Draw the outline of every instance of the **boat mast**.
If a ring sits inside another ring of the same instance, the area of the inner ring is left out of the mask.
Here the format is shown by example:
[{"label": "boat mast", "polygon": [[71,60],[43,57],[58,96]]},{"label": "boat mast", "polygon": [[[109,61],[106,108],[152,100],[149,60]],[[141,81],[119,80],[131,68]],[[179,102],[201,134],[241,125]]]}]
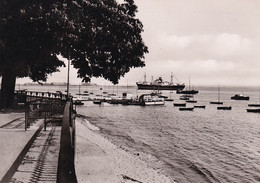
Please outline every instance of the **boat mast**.
[{"label": "boat mast", "polygon": [[146,72],[144,75],[144,81],[146,84]]},{"label": "boat mast", "polygon": [[259,105],[260,103],[260,86],[259,88]]},{"label": "boat mast", "polygon": [[171,72],[171,79],[170,84],[173,84],[173,74]]},{"label": "boat mast", "polygon": [[218,103],[220,100],[220,88],[218,84]]},{"label": "boat mast", "polygon": [[181,83],[173,74],[171,71],[172,76],[175,78],[178,83]]},{"label": "boat mast", "polygon": [[189,76],[189,91],[190,89],[190,74]]},{"label": "boat mast", "polygon": [[81,94],[80,91],[80,82],[79,85],[79,96]]}]

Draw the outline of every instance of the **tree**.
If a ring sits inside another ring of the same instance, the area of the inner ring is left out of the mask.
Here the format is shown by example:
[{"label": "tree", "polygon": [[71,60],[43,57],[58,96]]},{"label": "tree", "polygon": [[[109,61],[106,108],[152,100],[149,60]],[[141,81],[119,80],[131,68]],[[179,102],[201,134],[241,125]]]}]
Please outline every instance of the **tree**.
[{"label": "tree", "polygon": [[133,0],[125,0],[124,3],[118,3],[114,0],[76,0],[72,1],[60,0],[14,0],[10,1],[6,0],[0,0],[0,21],[1,25],[0,32],[0,76],[2,76],[2,82],[0,100],[0,108],[9,108],[13,97],[16,77],[29,77],[34,81],[46,81],[48,74],[58,71],[59,67],[64,66],[64,63],[57,57],[59,54],[72,61],[72,65],[78,70],[78,75],[83,81],[88,82],[91,77],[102,77],[116,84],[119,79],[133,67],[144,67],[144,54],[149,51],[142,40],[141,33],[143,30],[143,25],[135,16],[137,8]]}]

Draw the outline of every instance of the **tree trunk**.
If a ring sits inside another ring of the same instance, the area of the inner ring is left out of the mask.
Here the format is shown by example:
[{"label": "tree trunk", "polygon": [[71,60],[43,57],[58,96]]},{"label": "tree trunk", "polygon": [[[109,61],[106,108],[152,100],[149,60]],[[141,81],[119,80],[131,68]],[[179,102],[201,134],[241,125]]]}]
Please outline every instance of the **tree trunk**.
[{"label": "tree trunk", "polygon": [[5,109],[12,108],[14,103],[14,93],[16,80],[16,76],[13,72],[9,72],[2,75],[1,91],[0,94],[0,109]]}]

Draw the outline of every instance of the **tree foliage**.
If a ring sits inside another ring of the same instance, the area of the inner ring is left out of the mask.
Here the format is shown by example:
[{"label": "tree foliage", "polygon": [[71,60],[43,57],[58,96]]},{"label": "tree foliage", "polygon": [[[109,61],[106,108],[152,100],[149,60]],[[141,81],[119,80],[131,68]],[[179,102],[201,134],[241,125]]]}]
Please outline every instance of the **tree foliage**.
[{"label": "tree foliage", "polygon": [[65,64],[56,57],[60,49],[58,46],[57,41],[61,35],[54,31],[54,25],[52,28],[48,23],[54,21],[58,14],[53,12],[55,4],[46,7],[37,1],[23,1],[19,0],[5,1],[0,1],[1,12],[0,17],[1,24],[0,35],[1,46],[0,49],[1,58],[0,56],[0,75],[4,76],[8,73],[12,73],[17,77],[29,77],[34,81],[46,81],[47,75],[53,72],[58,71],[58,67],[62,66]]},{"label": "tree foliage", "polygon": [[133,0],[125,0],[124,3],[118,3],[114,0],[76,0],[72,1],[60,0],[0,0],[0,21],[1,25],[0,32],[0,76],[4,77],[6,73],[14,73],[16,77],[29,77],[34,81],[45,81],[49,73],[57,72],[59,67],[64,66],[64,63],[57,58],[59,54],[66,58],[71,60],[73,65],[78,71],[78,76],[85,81],[89,81],[91,77],[103,77],[115,83],[126,73],[133,67],[140,67],[144,66],[144,54],[149,51],[142,40],[141,33],[143,30],[143,25],[135,16],[137,8]]}]

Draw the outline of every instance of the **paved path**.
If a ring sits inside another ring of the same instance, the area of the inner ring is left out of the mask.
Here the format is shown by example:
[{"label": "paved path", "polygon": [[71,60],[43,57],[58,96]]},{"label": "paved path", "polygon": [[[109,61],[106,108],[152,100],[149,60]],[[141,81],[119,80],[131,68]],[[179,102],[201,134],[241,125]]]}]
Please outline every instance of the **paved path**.
[{"label": "paved path", "polygon": [[[17,118],[17,116],[9,121],[5,118],[1,118],[3,114],[0,114],[1,127],[0,130],[0,155],[1,153],[0,160],[1,164],[0,169],[0,182],[2,179],[9,170],[10,168],[17,159],[24,148],[39,128],[43,123],[43,120],[38,120],[26,131],[24,130],[24,126],[22,125],[17,125],[20,124],[22,119],[21,116]],[[6,125],[8,124],[13,124],[11,125]]]},{"label": "paved path", "polygon": [[52,127],[48,127],[46,131],[42,130],[37,137],[20,165],[18,169],[11,180],[11,182],[35,182],[39,183],[42,182],[55,183],[57,175],[58,159],[60,144],[60,140],[61,126],[54,126]]},{"label": "paved path", "polygon": [[49,182],[56,182],[56,178],[58,159],[60,144],[60,140],[61,126],[49,126],[46,131],[40,129],[43,127],[44,120],[42,119],[36,120],[25,132],[24,125],[24,114],[6,114],[0,113],[0,159],[1,164],[0,169],[0,181],[1,183],[11,179],[11,182]]}]

